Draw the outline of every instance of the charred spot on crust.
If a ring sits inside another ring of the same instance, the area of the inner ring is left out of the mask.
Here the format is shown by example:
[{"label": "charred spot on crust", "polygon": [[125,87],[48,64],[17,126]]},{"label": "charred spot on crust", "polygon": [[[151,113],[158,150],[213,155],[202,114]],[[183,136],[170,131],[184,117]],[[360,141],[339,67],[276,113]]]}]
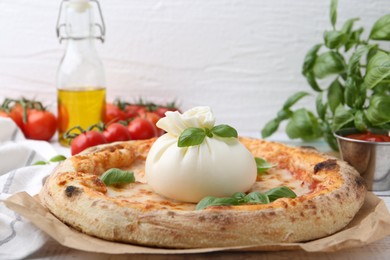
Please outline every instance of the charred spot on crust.
[{"label": "charred spot on crust", "polygon": [[325,161],[319,163],[314,166],[314,173],[316,173],[324,169],[328,170],[332,170],[336,168],[337,166],[337,160],[333,159],[329,159]]},{"label": "charred spot on crust", "polygon": [[81,191],[80,189],[74,186],[67,186],[65,190],[65,192],[66,196],[70,198],[74,196],[79,194]]},{"label": "charred spot on crust", "polygon": [[359,187],[364,186],[366,185],[365,181],[361,176],[357,176],[355,180],[357,186]]}]

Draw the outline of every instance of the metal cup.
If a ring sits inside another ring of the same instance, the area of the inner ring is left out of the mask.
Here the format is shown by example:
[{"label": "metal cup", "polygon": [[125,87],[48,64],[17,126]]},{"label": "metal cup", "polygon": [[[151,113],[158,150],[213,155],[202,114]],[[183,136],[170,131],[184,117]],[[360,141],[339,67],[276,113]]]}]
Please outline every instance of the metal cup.
[{"label": "metal cup", "polygon": [[[350,134],[358,133],[357,129],[343,129],[335,132],[334,134],[337,139],[341,157],[345,161],[352,165],[361,175],[365,179],[368,189],[372,191],[390,191],[390,142],[374,142],[357,140],[344,137]],[[384,130],[370,130],[371,132],[379,134],[388,134],[388,131]]]}]

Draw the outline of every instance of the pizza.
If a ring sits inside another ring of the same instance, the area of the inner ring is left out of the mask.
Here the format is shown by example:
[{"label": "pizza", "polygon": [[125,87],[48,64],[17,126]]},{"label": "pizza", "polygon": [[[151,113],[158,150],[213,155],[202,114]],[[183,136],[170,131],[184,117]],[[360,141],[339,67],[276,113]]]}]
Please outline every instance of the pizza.
[{"label": "pizza", "polygon": [[[328,236],[344,228],[354,217],[363,203],[366,191],[364,182],[356,170],[345,162],[307,147],[294,147],[258,139],[245,138],[239,137],[240,142],[256,157],[264,158],[275,166],[265,174],[257,176],[257,180],[250,190],[263,192],[275,187],[287,186],[297,194],[297,198],[281,198],[267,204],[249,204],[229,206],[213,206],[200,210],[195,210],[196,204],[176,201],[156,194],[146,182],[145,173],[145,159],[155,139],[122,142],[103,145],[91,148],[60,163],[47,179],[39,195],[41,202],[60,220],[73,228],[89,235],[107,240],[149,246],[168,248],[196,248],[265,245],[267,244],[301,242]],[[135,182],[121,185],[107,186],[98,177],[109,168],[118,168],[133,171],[135,176]]]}]

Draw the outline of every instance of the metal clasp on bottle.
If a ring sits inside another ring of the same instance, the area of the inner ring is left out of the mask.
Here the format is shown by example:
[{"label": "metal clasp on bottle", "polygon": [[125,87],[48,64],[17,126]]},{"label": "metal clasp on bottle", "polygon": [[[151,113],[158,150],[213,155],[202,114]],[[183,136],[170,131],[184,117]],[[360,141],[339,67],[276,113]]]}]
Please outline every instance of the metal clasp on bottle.
[{"label": "metal clasp on bottle", "polygon": [[[66,24],[65,23],[61,23],[62,11],[63,7],[65,3],[68,3],[72,0],[63,0],[60,5],[59,13],[58,15],[56,27],[56,33],[60,43],[64,40],[71,39],[84,39],[80,37],[79,38],[64,36],[61,33],[61,28],[65,28]],[[106,30],[102,12],[99,2],[96,0],[90,0],[88,1],[93,2],[96,4],[98,12],[99,12],[100,24],[98,23],[94,23],[94,27],[95,25],[99,30],[99,34],[93,37],[94,38],[101,40],[102,43],[104,43]]]}]

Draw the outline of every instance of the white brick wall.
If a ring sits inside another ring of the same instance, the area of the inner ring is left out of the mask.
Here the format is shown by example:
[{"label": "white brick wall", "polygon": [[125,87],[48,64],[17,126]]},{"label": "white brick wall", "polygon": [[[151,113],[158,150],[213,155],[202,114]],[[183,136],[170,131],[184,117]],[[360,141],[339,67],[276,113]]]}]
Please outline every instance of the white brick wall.
[{"label": "white brick wall", "polygon": [[[107,27],[107,39],[105,45],[97,44],[106,69],[108,96],[109,101],[119,96],[132,100],[141,97],[156,101],[169,101],[176,98],[184,109],[197,105],[211,105],[219,122],[233,125],[241,132],[258,132],[267,121],[274,116],[286,98],[295,91],[309,89],[300,73],[304,55],[311,46],[321,41],[323,30],[330,28],[328,16],[329,1],[295,0],[158,0],[101,0]],[[56,97],[55,82],[56,70],[66,44],[59,45],[55,35],[55,25],[60,1],[36,0],[1,0],[0,5],[0,98],[24,96],[40,98],[55,108]],[[339,0],[339,24],[352,17],[361,17],[359,24],[366,26],[366,36],[373,23],[382,15],[390,12],[390,0],[359,1],[355,0]],[[312,105],[309,100],[304,104]]]}]

